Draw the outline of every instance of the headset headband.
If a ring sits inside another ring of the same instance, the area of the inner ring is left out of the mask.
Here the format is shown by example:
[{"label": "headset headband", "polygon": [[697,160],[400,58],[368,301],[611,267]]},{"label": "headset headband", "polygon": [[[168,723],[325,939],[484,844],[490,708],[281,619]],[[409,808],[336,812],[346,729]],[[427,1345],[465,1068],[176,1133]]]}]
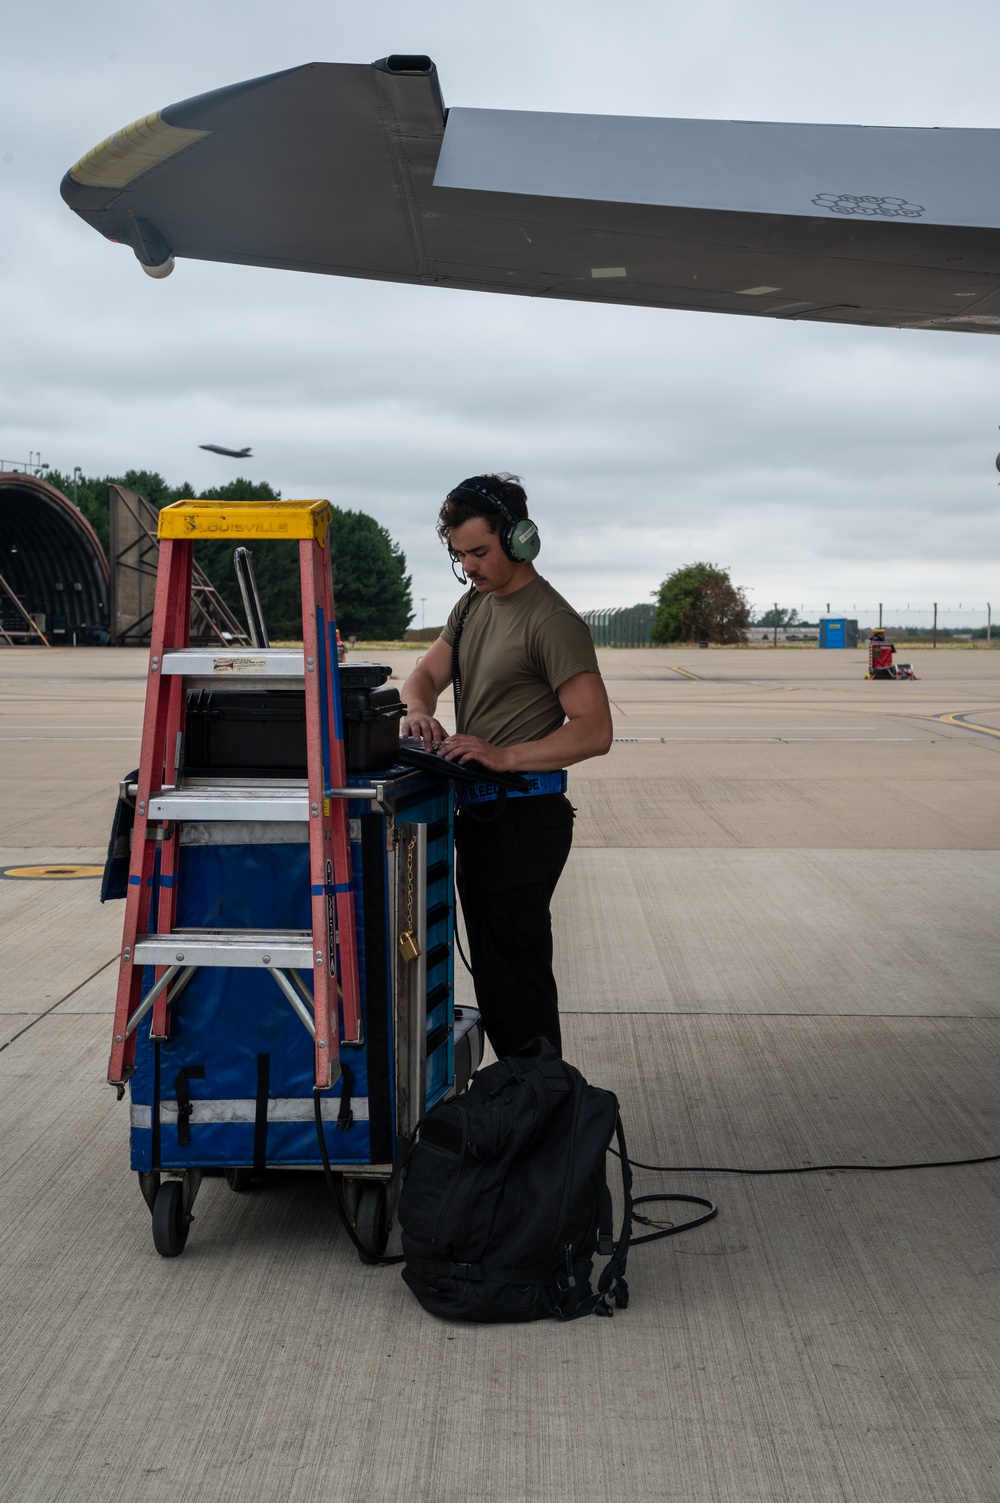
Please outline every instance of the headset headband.
[{"label": "headset headband", "polygon": [[[476,476],[465,480],[448,495],[447,500],[457,500],[464,495],[484,501],[503,518],[504,524],[498,532],[503,553],[516,562],[530,562],[538,555],[540,544],[537,528],[529,518],[517,519],[508,508],[499,485],[494,485],[490,478]],[[452,552],[453,564],[457,555]]]},{"label": "headset headband", "polygon": [[448,499],[456,498],[464,493],[484,499],[493,507],[498,510],[511,527],[516,525],[516,519],[509,510],[503,498],[494,491],[487,488],[474,477],[464,481],[449,494]]}]

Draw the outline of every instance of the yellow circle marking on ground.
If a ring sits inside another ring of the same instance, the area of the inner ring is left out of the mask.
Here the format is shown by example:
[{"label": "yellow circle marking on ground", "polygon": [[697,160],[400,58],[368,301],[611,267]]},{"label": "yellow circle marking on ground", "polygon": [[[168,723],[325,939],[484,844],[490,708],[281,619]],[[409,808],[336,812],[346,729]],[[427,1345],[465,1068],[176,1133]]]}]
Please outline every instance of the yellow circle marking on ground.
[{"label": "yellow circle marking on ground", "polygon": [[99,877],[104,873],[101,866],[68,864],[50,864],[52,865],[30,866],[6,868],[2,872],[2,876],[7,878],[40,879],[46,880]]}]

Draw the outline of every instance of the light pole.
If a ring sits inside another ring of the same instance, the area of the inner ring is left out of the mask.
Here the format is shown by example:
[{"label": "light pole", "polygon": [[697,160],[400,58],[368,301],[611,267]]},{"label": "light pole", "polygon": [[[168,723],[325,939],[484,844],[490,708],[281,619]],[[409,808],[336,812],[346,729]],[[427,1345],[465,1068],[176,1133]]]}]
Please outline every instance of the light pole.
[{"label": "light pole", "polygon": [[74,506],[79,510],[78,501],[78,482],[82,475],[81,467],[75,466],[73,472],[73,496]]},{"label": "light pole", "polygon": [[423,630],[425,626],[425,609],[426,597],[420,597],[421,607],[422,607],[421,616],[421,629]]}]

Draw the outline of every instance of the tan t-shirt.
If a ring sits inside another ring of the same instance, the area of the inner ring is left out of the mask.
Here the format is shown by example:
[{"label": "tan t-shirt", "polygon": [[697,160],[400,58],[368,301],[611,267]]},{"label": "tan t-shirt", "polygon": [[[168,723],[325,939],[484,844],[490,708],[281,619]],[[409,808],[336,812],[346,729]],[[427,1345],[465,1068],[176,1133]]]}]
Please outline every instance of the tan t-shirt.
[{"label": "tan t-shirt", "polygon": [[[461,690],[458,729],[504,747],[542,739],[563,724],[565,716],[555,691],[578,672],[599,672],[594,643],[585,621],[540,575],[509,595],[474,595],[460,640],[459,655]],[[451,611],[442,638],[450,647],[466,596]]]}]

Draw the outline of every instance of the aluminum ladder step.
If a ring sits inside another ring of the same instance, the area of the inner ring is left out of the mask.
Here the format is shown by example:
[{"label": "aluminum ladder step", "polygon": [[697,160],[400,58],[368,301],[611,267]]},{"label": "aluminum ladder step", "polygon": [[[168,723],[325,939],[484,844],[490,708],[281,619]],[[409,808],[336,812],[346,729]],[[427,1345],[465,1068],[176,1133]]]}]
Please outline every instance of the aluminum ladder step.
[{"label": "aluminum ladder step", "polygon": [[175,648],[164,652],[161,672],[167,675],[175,674],[210,679],[219,682],[239,682],[247,678],[304,678],[304,649],[257,648],[225,650],[198,648]]},{"label": "aluminum ladder step", "polygon": [[136,940],[133,959],[136,965],[259,968],[289,970],[311,970],[316,962],[312,935],[309,931],[289,930],[264,931],[191,929],[178,930],[162,935],[140,935]]},{"label": "aluminum ladder step", "polygon": [[224,821],[308,821],[310,810],[308,792],[305,788],[266,788],[233,786],[166,790],[150,796],[148,817],[153,820]]}]

